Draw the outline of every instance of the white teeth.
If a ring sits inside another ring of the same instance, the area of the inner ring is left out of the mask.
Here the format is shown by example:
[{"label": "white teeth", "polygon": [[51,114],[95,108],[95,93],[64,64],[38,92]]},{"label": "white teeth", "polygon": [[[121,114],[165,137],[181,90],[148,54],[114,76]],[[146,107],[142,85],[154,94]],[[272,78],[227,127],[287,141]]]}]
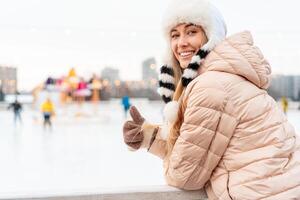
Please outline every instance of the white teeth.
[{"label": "white teeth", "polygon": [[185,56],[189,56],[193,54],[193,52],[191,51],[187,52],[183,52],[179,53],[179,55],[184,57]]}]

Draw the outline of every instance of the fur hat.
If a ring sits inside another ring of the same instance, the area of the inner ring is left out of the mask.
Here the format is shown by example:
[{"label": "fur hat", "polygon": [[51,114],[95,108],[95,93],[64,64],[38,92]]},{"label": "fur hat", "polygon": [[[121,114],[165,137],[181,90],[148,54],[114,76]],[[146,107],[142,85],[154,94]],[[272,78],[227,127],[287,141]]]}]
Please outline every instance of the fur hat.
[{"label": "fur hat", "polygon": [[202,27],[208,39],[208,42],[202,46],[200,50],[193,56],[190,63],[186,69],[184,69],[181,79],[181,83],[184,88],[198,75],[198,70],[202,61],[211,50],[226,37],[226,26],[222,16],[215,6],[211,4],[208,0],[171,0],[171,1],[165,13],[162,24],[165,38],[167,41],[167,48],[168,48],[165,61],[165,65],[161,67],[160,71],[159,80],[159,85],[158,92],[166,103],[172,100],[173,95],[176,88],[173,67],[178,63],[174,57],[170,45],[170,33],[171,29],[182,23],[189,23],[197,25]]}]

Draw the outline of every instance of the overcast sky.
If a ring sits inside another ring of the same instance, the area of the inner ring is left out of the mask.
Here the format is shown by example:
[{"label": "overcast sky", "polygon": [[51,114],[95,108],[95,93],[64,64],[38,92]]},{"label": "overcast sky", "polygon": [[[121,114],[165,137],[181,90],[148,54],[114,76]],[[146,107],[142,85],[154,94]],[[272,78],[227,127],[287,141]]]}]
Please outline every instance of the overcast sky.
[{"label": "overcast sky", "polygon": [[[0,65],[16,66],[18,70],[19,85],[20,89],[30,89],[50,75],[58,77],[67,73],[70,67],[75,67],[83,76],[88,76],[94,72],[98,73],[106,66],[111,66],[120,69],[121,79],[141,79],[141,62],[148,57],[154,56],[159,63],[164,50],[164,41],[161,34],[160,25],[162,14],[170,0],[110,0],[106,1],[98,0],[0,0]],[[300,19],[299,4],[297,0],[211,0],[222,12],[228,27],[228,35],[245,30],[251,30],[255,41],[271,64],[274,73],[295,74],[300,74],[300,23],[296,20]]]}]

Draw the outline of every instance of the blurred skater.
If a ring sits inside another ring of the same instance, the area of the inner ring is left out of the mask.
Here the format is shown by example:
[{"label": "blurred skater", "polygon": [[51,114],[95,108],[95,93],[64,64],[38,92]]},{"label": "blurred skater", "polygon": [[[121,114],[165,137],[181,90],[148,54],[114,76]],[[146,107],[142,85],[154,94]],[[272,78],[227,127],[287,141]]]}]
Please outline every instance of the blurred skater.
[{"label": "blurred skater", "polygon": [[131,105],[129,96],[126,95],[122,97],[122,103],[124,111],[125,117],[126,118],[127,117],[127,113]]},{"label": "blurred skater", "polygon": [[46,98],[48,99],[42,104],[41,109],[43,116],[44,121],[43,124],[44,129],[48,128],[46,127],[48,126],[51,131],[52,129],[52,125],[51,118],[54,114],[54,106],[50,98]]},{"label": "blurred skater", "polygon": [[281,102],[284,114],[286,115],[287,114],[288,106],[288,101],[286,97],[284,95],[281,99]]},{"label": "blurred skater", "polygon": [[16,125],[18,121],[21,123],[22,123],[21,110],[22,112],[22,104],[16,99],[15,101],[8,106],[8,110],[12,110],[14,115],[14,124]]}]

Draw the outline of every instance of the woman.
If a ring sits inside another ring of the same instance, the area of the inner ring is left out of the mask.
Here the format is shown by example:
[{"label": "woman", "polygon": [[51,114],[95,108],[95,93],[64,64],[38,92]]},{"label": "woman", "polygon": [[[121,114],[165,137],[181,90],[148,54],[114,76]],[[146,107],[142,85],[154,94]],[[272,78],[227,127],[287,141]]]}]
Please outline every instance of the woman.
[{"label": "woman", "polygon": [[170,51],[168,63],[161,68],[159,91],[164,101],[169,102],[166,106],[165,111],[166,123],[162,126],[149,124],[139,113],[135,107],[129,109],[133,120],[125,122],[123,129],[124,141],[133,150],[146,148],[152,153],[164,159],[164,172],[166,180],[169,185],[188,190],[196,190],[205,187],[209,199],[300,199],[300,152],[294,129],[287,121],[285,116],[265,90],[270,84],[270,68],[259,49],[253,45],[251,34],[247,31],[236,34],[226,38],[226,26],[221,15],[215,7],[205,0],[173,0],[167,11],[164,22],[164,30]]}]

